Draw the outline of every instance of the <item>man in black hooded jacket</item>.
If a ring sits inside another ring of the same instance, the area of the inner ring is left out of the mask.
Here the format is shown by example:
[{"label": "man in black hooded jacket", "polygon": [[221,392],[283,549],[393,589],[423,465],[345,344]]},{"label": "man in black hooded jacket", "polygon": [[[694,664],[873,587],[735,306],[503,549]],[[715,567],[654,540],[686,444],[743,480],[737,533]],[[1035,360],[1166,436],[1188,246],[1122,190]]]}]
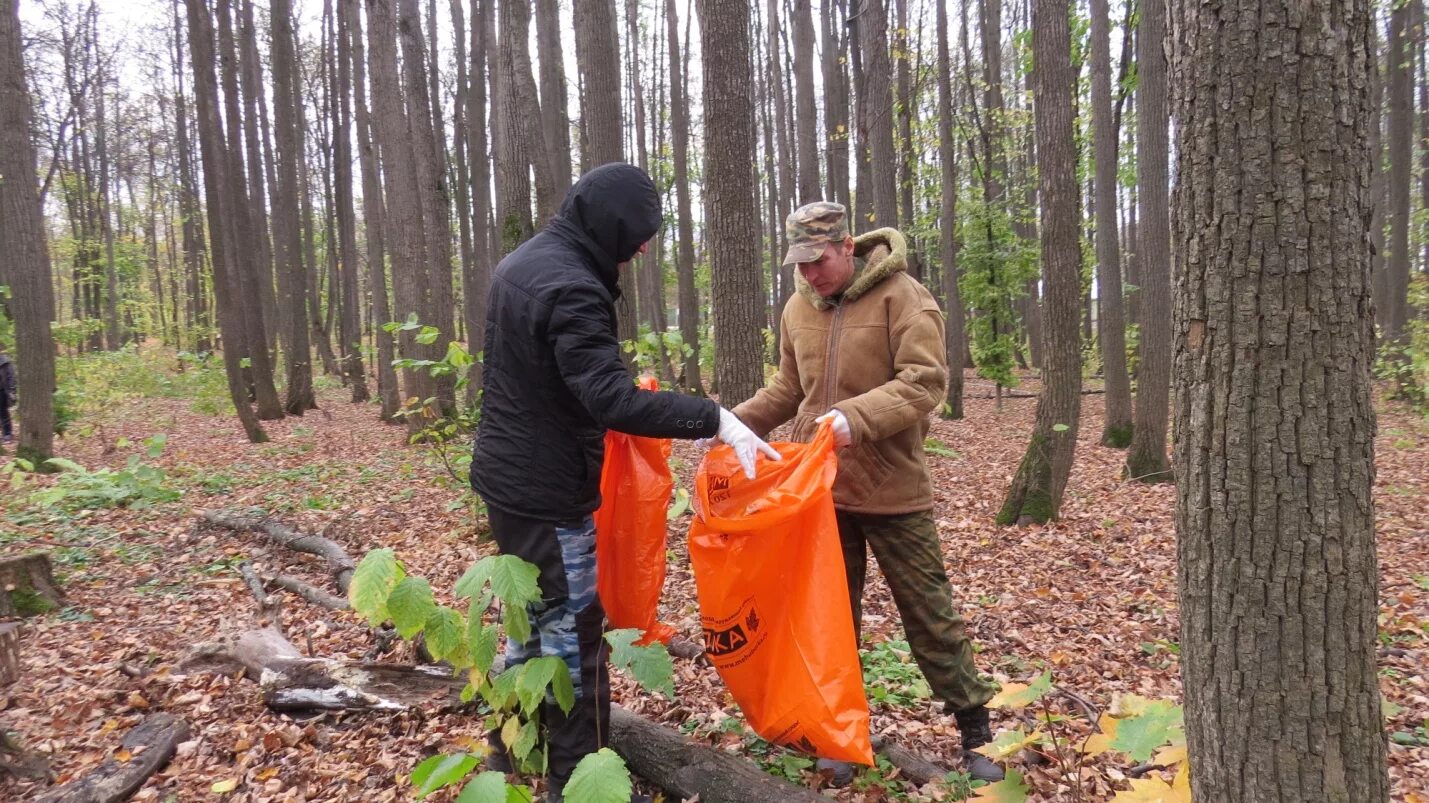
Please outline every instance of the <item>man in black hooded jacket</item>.
[{"label": "man in black hooded jacket", "polygon": [[[577,701],[568,715],[549,702],[540,713],[547,730],[548,801],[561,801],[565,783],[581,757],[598,749],[609,733],[608,649],[603,640],[604,611],[596,594],[593,511],[598,507],[605,432],[609,429],[642,436],[691,439],[716,437],[732,446],[751,477],[758,451],[775,460],[780,456],[733,415],[712,401],[673,393],[639,391],[620,356],[614,302],[620,297],[619,266],[643,251],[662,223],[659,197],[650,176],[635,166],[616,162],[592,170],[577,180],[551,224],[502,260],[494,274],[488,302],[482,412],[471,468],[471,486],[487,503],[492,531],[500,551],[530,561],[540,569],[541,602],[531,606],[532,636],[524,645],[508,640],[506,658],[508,667],[540,655],[559,655],[569,667]],[[493,766],[510,764],[498,734],[492,734]]]}]

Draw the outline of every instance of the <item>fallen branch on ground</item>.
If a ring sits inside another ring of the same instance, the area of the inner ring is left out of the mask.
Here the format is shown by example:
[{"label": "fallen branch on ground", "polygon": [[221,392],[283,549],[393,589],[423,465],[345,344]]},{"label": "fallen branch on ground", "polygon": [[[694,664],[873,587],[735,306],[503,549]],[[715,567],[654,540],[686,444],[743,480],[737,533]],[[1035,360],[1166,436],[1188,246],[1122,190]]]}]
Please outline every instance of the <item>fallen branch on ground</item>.
[{"label": "fallen branch on ground", "polygon": [[324,536],[305,534],[273,519],[250,512],[223,510],[211,510],[202,513],[202,518],[211,524],[236,531],[262,532],[277,543],[294,550],[318,556],[327,560],[333,572],[336,585],[341,594],[346,594],[356,564],[341,546]]},{"label": "fallen branch on ground", "polygon": [[125,735],[121,745],[132,755],[126,763],[110,758],[82,777],[39,798],[38,803],[115,803],[126,800],[136,792],[148,778],[167,764],[174,754],[179,743],[188,738],[189,728],[184,720],[165,713],[152,714]]},{"label": "fallen branch on ground", "polygon": [[900,771],[901,776],[919,787],[923,786],[931,782],[944,780],[951,769],[930,761],[882,736],[873,736],[872,741],[875,751],[886,759]]}]

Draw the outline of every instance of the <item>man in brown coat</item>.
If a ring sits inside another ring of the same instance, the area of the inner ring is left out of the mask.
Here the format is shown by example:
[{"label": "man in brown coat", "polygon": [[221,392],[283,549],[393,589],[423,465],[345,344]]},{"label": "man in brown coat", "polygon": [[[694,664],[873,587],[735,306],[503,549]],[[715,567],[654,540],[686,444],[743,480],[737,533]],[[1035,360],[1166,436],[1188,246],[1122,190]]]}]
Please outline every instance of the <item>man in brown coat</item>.
[{"label": "man in brown coat", "polygon": [[[962,736],[964,762],[975,780],[1001,780],[1002,770],[973,749],[992,740],[986,704],[996,686],[978,675],[963,620],[954,607],[933,516],[932,488],[924,451],[929,415],[944,399],[948,375],[942,313],[928,290],[906,273],[907,248],[903,235],[890,227],[851,237],[845,206],[817,201],[792,212],[785,224],[790,245],[783,264],[796,266],[797,293],[788,300],[781,317],[780,371],[757,395],[733,412],[761,437],[792,418],[794,440],[807,442],[820,422],[831,421],[840,455],[834,495],[856,633],[860,628],[867,548],[871,547],[893,595],[915,659],[935,693],[955,717]],[[849,764],[820,759],[819,768],[832,771],[835,786],[849,783],[853,774]]]}]

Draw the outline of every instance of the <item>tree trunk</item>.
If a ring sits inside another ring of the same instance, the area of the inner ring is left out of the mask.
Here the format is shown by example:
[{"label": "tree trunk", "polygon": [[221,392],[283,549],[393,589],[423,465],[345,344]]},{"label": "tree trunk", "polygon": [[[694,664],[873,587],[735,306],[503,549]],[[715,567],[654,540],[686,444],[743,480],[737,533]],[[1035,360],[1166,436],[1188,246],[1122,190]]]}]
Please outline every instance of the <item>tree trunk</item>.
[{"label": "tree trunk", "polygon": [[273,0],[271,7],[271,49],[277,178],[274,199],[274,251],[283,311],[281,318],[287,355],[287,394],[285,408],[290,415],[302,415],[306,410],[316,408],[306,310],[306,282],[301,251],[300,214],[298,170],[296,105],[302,101],[297,77],[291,0]]},{"label": "tree trunk", "polygon": [[[818,144],[814,78],[814,31],[811,0],[792,0],[793,56],[795,87],[795,120],[798,161],[798,187],[797,204],[801,205],[821,199]],[[826,84],[825,98],[827,104],[831,94]],[[672,71],[672,82],[677,74]],[[830,13],[825,9],[822,14]]]},{"label": "tree trunk", "polygon": [[[463,275],[463,307],[471,354],[476,356],[481,354],[485,344],[487,293],[492,263],[493,228],[491,224],[490,165],[487,134],[486,48],[492,0],[475,0],[472,6],[471,47],[471,93],[468,108],[468,155],[472,178],[472,205],[474,249],[474,259],[470,273]],[[482,386],[481,361],[473,364],[469,382],[468,400],[474,402],[476,391]]]},{"label": "tree trunk", "polygon": [[[368,54],[372,85],[373,120],[378,143],[384,187],[385,239],[391,253],[395,302],[393,320],[404,321],[414,315],[419,322],[427,312],[422,283],[425,235],[412,127],[417,122],[409,119],[398,77],[394,0],[368,0]],[[402,372],[402,398],[421,402],[435,395],[435,385],[427,372],[405,367]],[[406,330],[399,333],[400,355],[404,358],[421,358],[415,331]],[[406,416],[409,430],[421,429],[422,414]]]},{"label": "tree trunk", "polygon": [[1036,70],[1034,76],[1036,137],[1040,157],[1041,243],[1046,289],[1046,343],[1044,385],[1038,400],[1033,434],[998,518],[1000,524],[1044,523],[1057,517],[1074,456],[1081,400],[1080,344],[1078,326],[1080,291],[1079,193],[1075,173],[1076,163],[1072,99],[1076,77],[1070,63],[1069,0],[1035,0],[1032,30]]},{"label": "tree trunk", "polygon": [[363,202],[373,336],[377,344],[377,388],[382,421],[394,421],[400,407],[398,382],[393,364],[395,357],[395,336],[381,328],[393,320],[389,303],[385,244],[387,223],[372,122],[368,111],[365,48],[358,0],[339,0],[339,13],[348,20],[351,37],[351,50],[359,159],[362,172]]},{"label": "tree trunk", "polygon": [[[248,201],[253,229],[257,235],[253,266],[257,270],[256,279],[260,295],[266,346],[271,355],[275,355],[280,334],[286,334],[286,328],[280,320],[277,296],[274,291],[274,251],[269,229],[268,194],[265,189],[263,152],[267,138],[266,123],[261,137],[259,131],[259,100],[264,93],[252,0],[242,0],[239,9],[238,51],[239,79],[242,91],[242,126],[246,161]],[[275,174],[267,185],[271,189],[277,186]],[[290,357],[290,362],[300,360],[306,365],[307,359]],[[292,405],[292,392],[290,388],[288,405]]]},{"label": "tree trunk", "polygon": [[336,23],[335,83],[332,106],[334,141],[334,202],[339,244],[339,295],[341,300],[339,323],[340,365],[351,388],[353,403],[367,402],[370,398],[362,356],[361,321],[359,295],[360,267],[356,238],[356,220],[352,169],[351,134],[352,107],[351,94],[351,50],[352,28],[346,15],[339,13]]},{"label": "tree trunk", "polygon": [[1138,134],[1137,139],[1137,165],[1139,220],[1137,259],[1141,301],[1139,356],[1133,439],[1125,462],[1127,477],[1147,483],[1169,482],[1175,480],[1166,453],[1171,360],[1170,238],[1168,202],[1168,145],[1167,66],[1163,48],[1166,41],[1165,3],[1147,2],[1141,9],[1137,43],[1138,82],[1136,100]]},{"label": "tree trunk", "polygon": [[532,69],[529,46],[531,15],[531,0],[500,0],[501,29],[499,37],[502,83],[506,94],[503,101],[508,112],[505,118],[511,152],[508,168],[512,173],[505,181],[520,183],[527,204],[518,211],[524,224],[522,240],[508,244],[512,249],[531,235],[533,229],[529,205],[529,191],[534,186],[537,218],[544,225],[558,210],[564,195],[557,195],[552,165],[554,149],[553,134],[545,128]]},{"label": "tree trunk", "polygon": [[238,80],[239,67],[233,32],[230,0],[219,0],[216,7],[224,102],[224,114],[227,136],[225,190],[233,228],[232,266],[237,290],[242,294],[234,296],[233,301],[240,309],[246,336],[243,342],[249,362],[246,372],[260,420],[281,419],[285,414],[274,383],[272,362],[263,314],[262,277],[267,273],[260,264],[261,253],[251,246],[259,240],[254,210],[247,189]]},{"label": "tree trunk", "polygon": [[621,105],[617,99],[621,96],[619,59],[620,49],[617,32],[614,0],[574,0],[574,15],[576,54],[584,85],[580,100],[582,130],[585,141],[582,151],[582,172],[606,163],[623,160]]},{"label": "tree trunk", "polygon": [[[570,127],[567,115],[567,98],[561,33],[560,0],[536,0],[537,51],[539,55],[541,126],[547,137],[547,157],[550,161],[554,193],[557,206],[564,198],[572,184]],[[539,221],[544,225],[546,218]]]},{"label": "tree trunk", "polygon": [[105,345],[110,350],[118,350],[122,344],[118,309],[119,293],[118,276],[114,249],[113,206],[111,195],[110,162],[108,151],[108,138],[105,67],[101,66],[94,89],[97,101],[96,140],[99,169],[99,208],[100,224],[105,244],[105,273],[106,289],[104,301]]},{"label": "tree trunk", "polygon": [[55,317],[54,293],[41,204],[36,185],[36,156],[31,136],[31,98],[27,87],[17,0],[0,0],[0,176],[17,178],[0,182],[0,254],[0,283],[11,288],[8,311],[14,323],[17,383],[23,399],[18,409],[18,455],[38,465],[53,456],[55,367],[55,349],[50,323]]},{"label": "tree trunk", "polygon": [[[1178,170],[1176,205],[1176,464],[1180,638],[1192,790],[1196,800],[1379,802],[1390,798],[1375,651],[1378,607],[1373,501],[1375,420],[1369,375],[1374,359],[1367,224],[1371,204],[1371,2],[1312,0],[1289,7],[1242,0],[1210,6],[1191,0],[1173,0]],[[1266,128],[1261,122],[1294,109],[1296,126]]]},{"label": "tree trunk", "polygon": [[[898,130],[898,172],[897,183],[900,224],[910,231],[915,221],[914,198],[914,187],[916,180],[916,153],[913,136],[915,107],[918,99],[914,98],[910,62],[913,57],[909,40],[908,0],[895,0],[896,24],[893,40],[893,52],[896,57],[897,116]],[[923,279],[918,268],[917,252],[910,252],[909,271],[915,278]]]},{"label": "tree trunk", "polygon": [[943,298],[947,319],[945,327],[947,362],[949,369],[947,398],[944,410],[945,417],[956,420],[964,418],[963,381],[963,356],[966,349],[966,328],[965,315],[958,284],[957,198],[958,178],[955,156],[957,149],[953,131],[954,99],[952,91],[949,28],[945,3],[936,4],[938,48],[937,79],[939,98],[939,151],[942,181],[940,231],[939,239]]},{"label": "tree trunk", "polygon": [[826,150],[827,157],[825,198],[840,203],[851,210],[853,206],[848,175],[850,129],[848,85],[846,65],[848,60],[847,38],[842,21],[846,19],[846,0],[832,0],[832,13],[825,12],[820,14],[823,41],[822,56]]},{"label": "tree trunk", "polygon": [[668,37],[673,165],[677,208],[677,238],[676,264],[679,304],[679,317],[682,340],[690,350],[684,360],[683,385],[685,390],[699,394],[704,392],[701,376],[699,302],[696,284],[692,208],[688,162],[689,134],[689,106],[678,31],[678,14],[675,0],[665,0]]},{"label": "tree trunk", "polygon": [[[497,127],[493,151],[496,186],[496,213],[500,240],[499,257],[503,257],[532,236],[530,162],[531,148],[524,135],[521,120],[522,113],[512,79],[512,70],[515,59],[512,50],[526,42],[524,29],[519,33],[511,30],[513,23],[512,17],[521,18],[522,0],[493,0],[499,10],[501,30],[488,32],[495,48],[490,55],[496,60],[491,72],[493,126]],[[537,159],[541,149],[537,146]]]},{"label": "tree trunk", "polygon": [[192,155],[187,102],[184,91],[183,47],[184,43],[182,22],[177,3],[174,8],[174,44],[173,73],[175,81],[175,140],[178,154],[179,186],[179,213],[181,217],[182,243],[185,264],[186,314],[187,329],[193,336],[187,345],[198,353],[212,350],[212,323],[206,301],[208,292],[203,270],[205,247],[201,219],[202,210],[199,201]]},{"label": "tree trunk", "polygon": [[704,120],[719,123],[707,126],[704,199],[710,260],[716,357],[715,371],[722,404],[729,408],[753,396],[763,384],[763,330],[765,305],[759,268],[758,240],[750,235],[759,228],[754,172],[755,154],[754,111],[749,89],[753,84],[751,55],[750,6],[739,0],[706,0],[700,11],[704,84]]},{"label": "tree trunk", "polygon": [[219,118],[213,22],[205,0],[186,0],[191,60],[193,64],[198,126],[207,205],[215,304],[223,346],[222,350],[229,391],[239,419],[250,441],[255,443],[268,441],[251,405],[241,362],[248,347],[234,253],[237,248],[234,219],[229,208],[231,202],[226,192],[228,164],[227,145]]},{"label": "tree trunk", "polygon": [[871,228],[898,225],[897,189],[897,157],[894,146],[893,121],[892,77],[888,49],[886,0],[863,0],[858,26],[864,78],[860,85],[867,130],[871,185],[860,184],[860,190],[872,192],[874,216]]},{"label": "tree trunk", "polygon": [[1409,24],[1413,13],[1411,9],[1419,0],[1404,0],[1391,7],[1388,45],[1388,153],[1389,231],[1387,276],[1383,324],[1385,341],[1392,346],[1403,346],[1408,307],[1407,296],[1410,265],[1410,237],[1411,219],[1410,186],[1414,167],[1412,145],[1414,122],[1413,76],[1414,56]]},{"label": "tree trunk", "polygon": [[1109,0],[1091,0],[1091,46],[1092,110],[1095,145],[1095,218],[1100,342],[1106,391],[1104,428],[1101,439],[1102,445],[1119,448],[1127,447],[1131,440],[1133,412],[1129,377],[1126,365],[1125,335],[1117,212],[1117,185],[1118,159],[1117,136],[1112,119]]}]

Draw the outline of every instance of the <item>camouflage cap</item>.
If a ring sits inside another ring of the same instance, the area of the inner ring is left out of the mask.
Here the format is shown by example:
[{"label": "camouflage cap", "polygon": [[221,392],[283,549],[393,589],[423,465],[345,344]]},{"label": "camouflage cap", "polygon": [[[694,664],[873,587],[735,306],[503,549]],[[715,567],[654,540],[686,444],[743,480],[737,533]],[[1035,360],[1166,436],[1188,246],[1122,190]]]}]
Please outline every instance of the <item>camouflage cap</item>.
[{"label": "camouflage cap", "polygon": [[786,233],[789,246],[782,264],[786,266],[815,261],[821,257],[825,244],[841,242],[848,236],[847,213],[846,207],[835,202],[817,201],[805,205],[795,210],[786,218]]}]

